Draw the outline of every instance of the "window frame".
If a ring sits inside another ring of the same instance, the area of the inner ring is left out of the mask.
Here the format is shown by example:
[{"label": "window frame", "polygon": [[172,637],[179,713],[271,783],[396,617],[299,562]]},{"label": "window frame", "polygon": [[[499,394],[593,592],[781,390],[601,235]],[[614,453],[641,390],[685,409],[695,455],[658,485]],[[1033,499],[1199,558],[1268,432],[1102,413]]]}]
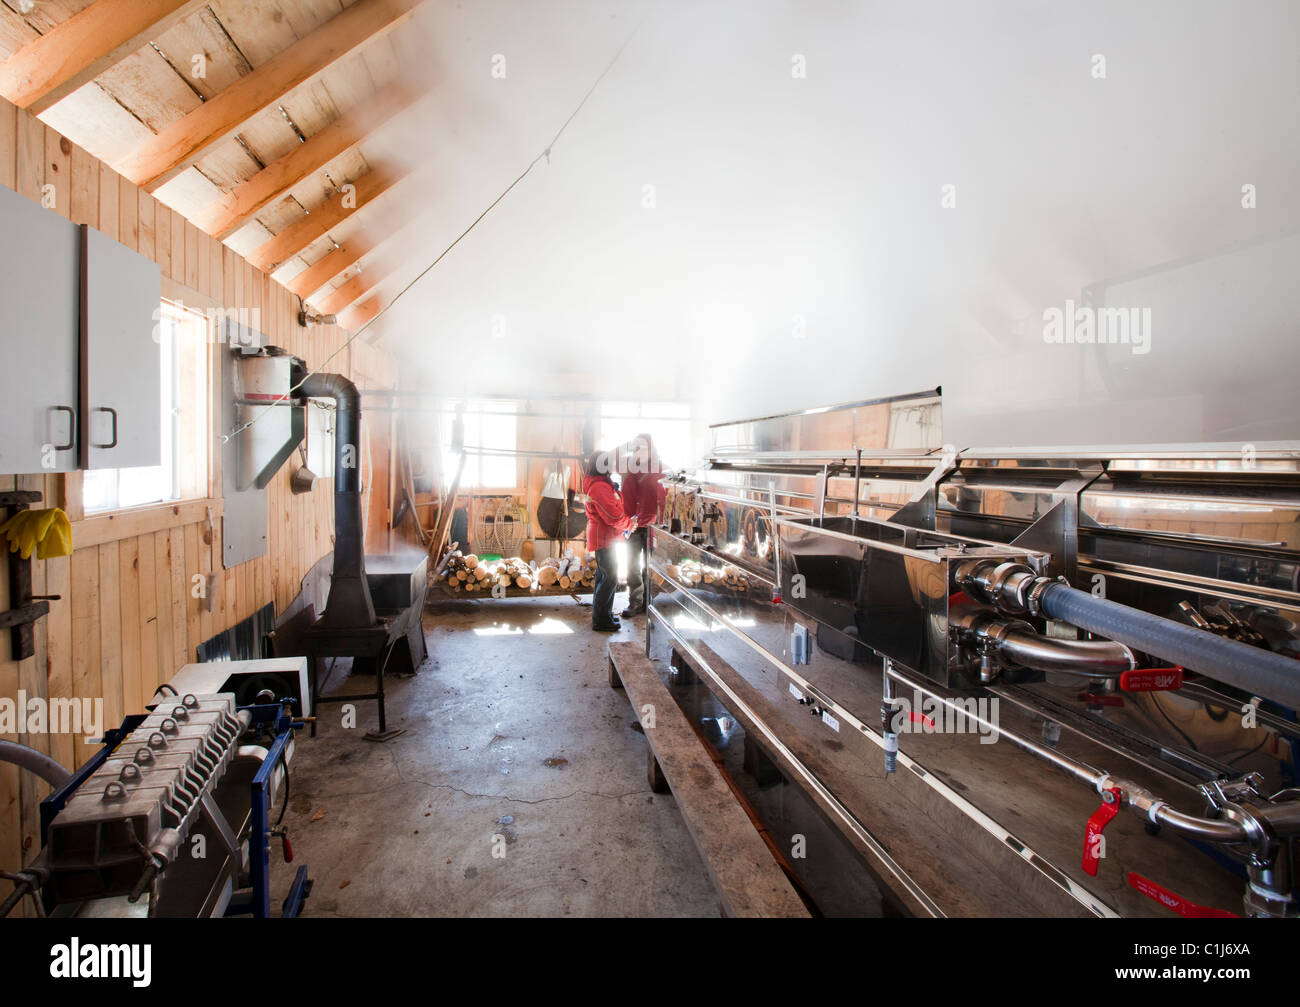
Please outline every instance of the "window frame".
[{"label": "window frame", "polygon": [[[220,453],[213,444],[217,412],[220,408],[220,365],[217,353],[220,347],[212,337],[211,328],[213,313],[220,309],[216,300],[163,276],[159,313],[169,307],[192,314],[204,322],[203,352],[202,356],[206,389],[202,419],[202,438],[206,444],[204,472],[196,472],[192,494],[122,506],[118,503],[111,507],[86,510],[84,480],[88,470],[80,470],[62,475],[62,494],[75,520],[99,524],[134,515],[146,516],[151,512],[157,512],[158,516],[198,507],[210,514],[223,503],[220,492]],[[180,477],[180,466],[173,466],[173,486]],[[120,476],[116,499],[120,500]],[[171,436],[175,444],[175,428]],[[162,527],[170,524],[164,519]],[[120,473],[121,469],[109,470]]]}]

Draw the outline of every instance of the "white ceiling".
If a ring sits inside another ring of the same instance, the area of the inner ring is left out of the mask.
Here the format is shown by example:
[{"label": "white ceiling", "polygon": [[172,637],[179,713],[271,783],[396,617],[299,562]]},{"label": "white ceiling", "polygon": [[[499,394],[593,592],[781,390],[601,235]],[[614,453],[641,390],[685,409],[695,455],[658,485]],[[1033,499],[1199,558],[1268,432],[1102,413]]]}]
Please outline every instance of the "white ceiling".
[{"label": "white ceiling", "polygon": [[[1060,407],[1097,408],[1115,392],[1090,347],[1045,347],[1041,313],[1087,287],[1295,230],[1300,222],[1300,3],[1277,2],[794,2],[719,0],[436,3],[401,36],[404,48],[426,54],[438,83],[417,114],[385,136],[427,176],[400,204],[403,216],[420,215],[404,268],[380,289],[386,302],[437,256],[544,148],[639,21],[637,35],[552,151],[458,246],[375,324],[383,339],[443,394],[598,394],[612,398],[691,398],[707,420],[945,386],[946,412],[975,437],[997,435],[985,421],[995,412],[1033,418]],[[1221,363],[1202,345],[1189,372],[1175,331],[1156,328],[1150,356],[1133,362],[1207,389],[1169,413],[1172,439],[1195,440],[1256,423],[1208,416],[1213,381],[1294,380],[1293,356],[1263,368],[1253,352],[1295,353],[1300,337],[1280,346],[1274,310],[1255,318],[1248,306],[1222,323]],[[1257,186],[1258,209],[1241,208],[1241,185]],[[956,186],[956,209],[939,206],[945,184]],[[1094,53],[1106,56],[1106,79],[1092,77]],[[492,77],[493,55],[506,56],[506,79]],[[1297,319],[1295,286],[1277,293]],[[806,57],[806,79],[791,76],[795,55]]]}]

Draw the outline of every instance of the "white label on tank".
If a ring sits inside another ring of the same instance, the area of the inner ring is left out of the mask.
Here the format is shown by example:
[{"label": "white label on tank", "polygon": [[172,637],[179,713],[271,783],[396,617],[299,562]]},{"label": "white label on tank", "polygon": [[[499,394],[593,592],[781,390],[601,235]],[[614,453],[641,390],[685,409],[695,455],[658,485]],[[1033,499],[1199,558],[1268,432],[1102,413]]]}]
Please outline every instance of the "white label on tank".
[{"label": "white label on tank", "polygon": [[790,694],[798,701],[803,702],[805,698],[804,694],[791,682],[788,686]]},{"label": "white label on tank", "polygon": [[822,721],[829,727],[838,732],[840,729],[840,722],[827,711],[823,710],[821,716]]}]

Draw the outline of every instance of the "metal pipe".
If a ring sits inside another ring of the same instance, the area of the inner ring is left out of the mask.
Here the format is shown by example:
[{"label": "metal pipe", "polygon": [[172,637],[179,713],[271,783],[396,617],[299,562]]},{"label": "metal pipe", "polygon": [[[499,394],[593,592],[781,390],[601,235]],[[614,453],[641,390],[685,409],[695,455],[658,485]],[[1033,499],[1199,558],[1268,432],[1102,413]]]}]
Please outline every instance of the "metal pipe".
[{"label": "metal pipe", "polygon": [[1006,613],[1028,612],[1064,622],[1244,690],[1294,709],[1300,708],[1300,663],[1292,658],[1080,591],[1064,583],[1040,576],[1022,563],[975,560],[959,569],[956,578],[966,592]]},{"label": "metal pipe", "polygon": [[1109,679],[1137,666],[1137,659],[1132,650],[1124,644],[1106,640],[1076,640],[1048,637],[1037,632],[1028,623],[996,619],[987,613],[975,610],[955,608],[949,615],[949,623],[977,640],[982,654],[996,653],[1016,666],[1046,672],[1065,672]]},{"label": "metal pipe", "polygon": [[18,743],[0,739],[0,762],[10,763],[36,775],[56,789],[63,788],[73,775],[58,762],[40,751]]},{"label": "metal pipe", "polygon": [[1142,787],[1111,775],[1013,732],[969,710],[965,705],[953,701],[921,683],[899,672],[891,662],[886,667],[886,675],[916,692],[930,697],[980,726],[986,727],[1026,751],[1046,761],[1100,793],[1109,788],[1120,788],[1124,800],[1135,813],[1189,837],[1217,843],[1239,843],[1247,840],[1246,828],[1238,822],[1205,818],[1177,811]]},{"label": "metal pipe", "polygon": [[894,680],[920,694],[928,696],[979,726],[987,728],[997,736],[1009,740],[1018,747],[1050,763],[1070,776],[1095,789],[1099,782],[1107,778],[1107,774],[1093,767],[1064,755],[1054,750],[1008,730],[968,709],[966,705],[956,702],[898,671],[896,665],[891,664],[887,673]]},{"label": "metal pipe", "polygon": [[335,438],[335,539],[333,572],[329,594],[321,621],[324,626],[344,628],[369,627],[376,623],[373,604],[366,577],[364,558],[364,529],[360,475],[360,455],[361,395],[355,384],[343,375],[330,373],[312,373],[301,380],[300,387],[303,396],[334,399],[338,411]]},{"label": "metal pipe", "polygon": [[860,504],[860,490],[861,476],[862,450],[859,446],[856,451],[852,515],[855,519],[859,516]]},{"label": "metal pipe", "polygon": [[1010,627],[998,647],[1000,653],[1022,667],[1047,672],[1059,671],[1112,677],[1137,666],[1137,660],[1132,650],[1124,644],[1106,640],[1073,640],[1048,637],[1033,631]]},{"label": "metal pipe", "polygon": [[1208,842],[1227,843],[1242,842],[1247,839],[1245,828],[1239,823],[1229,820],[1214,820],[1186,814],[1170,807],[1166,804],[1161,803],[1152,811],[1152,816],[1158,824],[1168,827],[1186,837]]}]

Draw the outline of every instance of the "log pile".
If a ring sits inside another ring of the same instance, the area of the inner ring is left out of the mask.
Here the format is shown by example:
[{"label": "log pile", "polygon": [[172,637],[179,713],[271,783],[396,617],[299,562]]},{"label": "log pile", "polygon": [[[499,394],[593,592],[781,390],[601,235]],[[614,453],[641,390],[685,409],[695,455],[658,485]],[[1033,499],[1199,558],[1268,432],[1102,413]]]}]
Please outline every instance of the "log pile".
[{"label": "log pile", "polygon": [[715,589],[741,593],[749,592],[750,586],[749,578],[734,566],[722,564],[705,564],[692,559],[685,559],[676,564],[670,564],[665,567],[665,571],[672,580],[687,587],[693,587],[704,585]]},{"label": "log pile", "polygon": [[595,553],[588,553],[580,558],[570,553],[561,558],[548,557],[541,561],[538,568],[538,583],[543,588],[558,588],[564,590],[590,589],[594,584],[596,568]]},{"label": "log pile", "polygon": [[593,587],[596,566],[594,552],[578,558],[570,553],[561,558],[551,558],[530,562],[514,557],[493,561],[482,560],[476,555],[454,550],[448,558],[438,579],[450,593],[472,595],[478,593],[491,595],[495,590],[499,597],[503,590],[513,597],[523,593],[558,593],[588,591]]}]

